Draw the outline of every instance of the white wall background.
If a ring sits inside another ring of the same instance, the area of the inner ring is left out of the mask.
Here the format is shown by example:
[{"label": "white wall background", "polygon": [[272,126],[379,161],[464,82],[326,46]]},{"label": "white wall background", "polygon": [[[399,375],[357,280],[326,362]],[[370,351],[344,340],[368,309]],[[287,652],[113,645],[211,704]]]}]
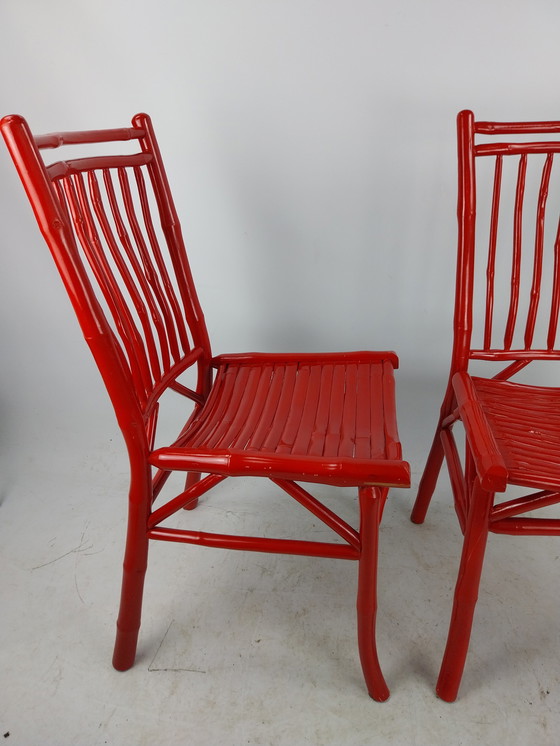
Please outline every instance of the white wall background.
[{"label": "white wall background", "polygon": [[[215,351],[395,348],[401,357],[398,385],[400,432],[416,485],[430,443],[450,355],[456,232],[455,113],[468,106],[482,119],[560,119],[560,2],[549,0],[0,0],[0,114],[23,113],[35,131],[124,126],[136,111],[146,110],[155,120]],[[232,743],[287,743],[303,721],[301,743],[558,743],[558,703],[556,599],[552,544],[498,541],[480,601],[503,614],[482,613],[461,703],[449,708],[433,695],[460,541],[444,479],[428,524],[417,530],[406,520],[415,491],[393,491],[383,527],[381,648],[394,695],[389,704],[371,709],[352,686],[330,700],[321,686],[311,693],[285,673],[271,698],[269,674],[254,678],[256,694],[229,696],[238,669],[206,681],[170,676],[153,683],[142,666],[116,680],[109,669],[126,503],[126,460],[107,398],[5,148],[0,141],[0,556],[3,569],[0,687],[4,692],[2,730],[16,743],[170,743],[167,732],[220,734],[232,719]],[[150,577],[150,610],[142,627],[147,652],[173,615],[189,624],[181,592],[173,604],[173,588],[189,588],[175,548],[159,552]],[[224,585],[220,597],[246,593],[259,566],[239,580],[236,565],[223,573],[196,574],[191,589],[200,596]],[[313,571],[299,593],[306,594],[317,574]]]},{"label": "white wall background", "polygon": [[[467,106],[484,119],[560,118],[558,40],[560,9],[557,0],[308,0],[97,0],[3,0],[0,10],[0,112],[24,114],[35,131],[126,125],[135,111],[146,110],[154,119],[180,214],[215,351],[395,348],[401,357],[400,397],[409,406],[425,380],[443,381],[449,359],[455,243],[455,114]],[[7,475],[26,465],[47,436],[51,456],[76,433],[99,426],[102,433],[110,416],[105,396],[4,147],[0,149],[0,340],[0,434]],[[410,460],[420,463],[430,442],[437,394],[421,440],[401,429]]]}]

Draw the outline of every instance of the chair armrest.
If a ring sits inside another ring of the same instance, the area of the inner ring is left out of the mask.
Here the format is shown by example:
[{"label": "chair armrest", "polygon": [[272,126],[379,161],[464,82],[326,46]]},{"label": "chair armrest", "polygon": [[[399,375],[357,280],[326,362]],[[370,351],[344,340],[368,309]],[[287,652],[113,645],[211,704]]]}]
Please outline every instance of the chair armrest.
[{"label": "chair armrest", "polygon": [[508,477],[508,471],[478,397],[472,378],[466,372],[458,372],[453,377],[452,382],[457,401],[460,418],[464,425],[467,440],[482,488],[492,492],[502,492],[506,489]]}]

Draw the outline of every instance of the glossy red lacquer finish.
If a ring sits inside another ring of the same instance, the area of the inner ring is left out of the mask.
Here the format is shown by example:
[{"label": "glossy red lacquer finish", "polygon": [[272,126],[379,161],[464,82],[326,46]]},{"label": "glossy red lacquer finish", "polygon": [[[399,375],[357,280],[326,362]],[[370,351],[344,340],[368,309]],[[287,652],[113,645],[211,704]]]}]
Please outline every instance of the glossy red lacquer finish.
[{"label": "glossy red lacquer finish", "polygon": [[[0,126],[44,236],[58,268],[83,331],[109,392],[129,453],[131,473],[128,528],[114,664],[121,671],[133,665],[140,622],[143,587],[149,539],[193,543],[206,546],[358,560],[358,637],[360,656],[368,690],[374,699],[385,700],[389,693],[378,663],[375,638],[378,527],[389,486],[409,486],[409,467],[402,459],[396,424],[393,369],[398,363],[393,352],[364,352],[332,354],[253,354],[212,356],[206,327],[191,275],[175,208],[149,117],[141,113],[133,118],[131,128],[63,133],[33,137],[25,121],[19,116],[4,117]],[[333,530],[339,541],[323,542],[224,535],[183,529],[171,520],[184,508],[194,509],[199,497],[226,478],[234,476],[266,476]],[[358,488],[360,518],[358,531],[303,489],[299,482]],[[45,165],[40,149],[113,142],[137,143],[134,154],[81,157]],[[173,442],[155,447],[160,403],[168,389],[178,394],[177,406],[185,409],[186,424]],[[161,490],[173,469],[187,473],[185,490],[163,500]],[[197,383],[189,388],[180,376],[194,367]]]},{"label": "glossy red lacquer finish", "polygon": [[[465,663],[488,533],[547,535],[560,535],[560,519],[525,516],[527,512],[560,502],[560,389],[509,381],[534,361],[560,361],[557,337],[560,302],[560,237],[558,199],[559,170],[554,156],[560,152],[560,122],[497,123],[476,121],[469,110],[458,115],[459,196],[458,203],[459,230],[453,353],[450,376],[435,436],[411,518],[414,522],[423,523],[444,457],[447,464],[464,541],[448,639],[437,686],[438,695],[449,702],[456,699]],[[462,463],[452,429],[461,420],[466,434],[466,454]],[[528,489],[528,494],[498,500],[495,496],[513,485]],[[489,371],[486,375],[472,375],[474,364]]]}]

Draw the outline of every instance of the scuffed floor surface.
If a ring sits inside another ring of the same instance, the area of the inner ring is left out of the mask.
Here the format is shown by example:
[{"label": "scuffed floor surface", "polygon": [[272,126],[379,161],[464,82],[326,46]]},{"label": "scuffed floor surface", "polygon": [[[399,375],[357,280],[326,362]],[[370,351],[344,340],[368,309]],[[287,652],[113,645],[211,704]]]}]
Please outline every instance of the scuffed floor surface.
[{"label": "scuffed floor surface", "polygon": [[[119,674],[110,665],[119,587],[125,513],[126,464],[117,433],[101,436],[99,432],[77,442],[71,434],[55,433],[47,451],[27,435],[26,457],[5,452],[0,513],[0,635],[0,741],[8,746],[195,744],[199,746],[387,744],[438,746],[481,744],[557,744],[560,731],[560,615],[557,600],[560,541],[491,536],[470,653],[459,699],[453,706],[437,699],[434,688],[446,634],[460,544],[446,479],[442,479],[426,524],[420,528],[408,522],[414,491],[392,491],[381,531],[378,639],[382,666],[393,695],[382,705],[367,697],[358,660],[354,611],[357,565],[352,562],[231,552],[165,544],[152,544],[139,649],[135,668]],[[180,520],[225,531],[248,533],[260,526],[269,535],[304,535],[327,540],[329,532],[268,482],[228,480],[202,501],[194,513],[185,512]],[[426,399],[400,383],[401,434],[406,455],[413,466],[415,486],[430,436],[416,429]],[[352,491],[320,493],[351,517],[356,509]],[[72,458],[62,459],[63,448]]]}]

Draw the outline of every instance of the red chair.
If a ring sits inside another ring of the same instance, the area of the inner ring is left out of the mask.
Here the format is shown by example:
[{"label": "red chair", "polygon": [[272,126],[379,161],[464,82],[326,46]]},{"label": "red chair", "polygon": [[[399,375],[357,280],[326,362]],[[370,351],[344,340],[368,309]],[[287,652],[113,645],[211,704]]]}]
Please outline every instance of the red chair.
[{"label": "red chair", "polygon": [[[368,690],[372,698],[383,701],[390,695],[378,663],[375,635],[378,529],[389,486],[409,486],[409,466],[402,461],[396,423],[393,370],[398,362],[393,352],[360,352],[333,354],[245,354],[212,356],[206,326],[193,283],[175,208],[149,116],[135,115],[131,128],[61,133],[33,137],[23,117],[4,117],[0,126],[42,232],[54,258],[88,344],[107,387],[128,450],[131,474],[128,524],[121,601],[113,663],[121,671],[134,665],[149,540],[195,543],[202,546],[359,560],[357,604],[359,653]],[[321,542],[214,534],[177,527],[171,519],[183,508],[194,508],[199,497],[227,477],[267,477],[339,535],[337,542]],[[360,524],[358,531],[312,496],[299,482],[358,488]],[[123,155],[92,155],[45,165],[40,150],[115,141],[131,141],[141,151]],[[155,449],[159,402],[170,389],[178,395],[188,420],[173,442]],[[185,489],[165,500],[159,495],[171,471],[187,473]],[[182,375],[195,371],[194,383],[187,385]]]},{"label": "red chair", "polygon": [[[412,514],[413,522],[423,523],[444,457],[448,468],[456,509],[464,540],[448,638],[437,686],[439,697],[450,702],[456,699],[465,663],[488,533],[543,535],[560,535],[560,520],[523,515],[560,501],[560,388],[509,381],[534,361],[560,360],[557,332],[560,303],[560,230],[558,204],[560,175],[554,155],[560,152],[560,122],[535,122],[519,123],[477,122],[469,110],[458,115],[459,194],[458,205],[459,230],[453,351],[450,375],[435,436]],[[463,463],[452,430],[459,420],[463,425],[466,445]],[[514,485],[507,498],[495,496]],[[548,383],[542,367],[538,383]],[[484,376],[471,375],[474,365]]]}]

